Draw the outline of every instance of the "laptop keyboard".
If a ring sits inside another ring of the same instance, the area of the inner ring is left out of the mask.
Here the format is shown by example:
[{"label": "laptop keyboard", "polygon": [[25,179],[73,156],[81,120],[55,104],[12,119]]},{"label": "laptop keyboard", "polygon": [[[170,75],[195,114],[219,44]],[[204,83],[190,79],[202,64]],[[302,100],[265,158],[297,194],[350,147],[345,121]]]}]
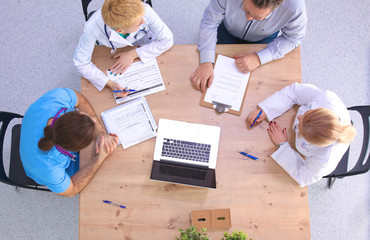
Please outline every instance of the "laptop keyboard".
[{"label": "laptop keyboard", "polygon": [[163,174],[168,175],[181,177],[195,179],[200,180],[204,180],[206,176],[207,171],[201,170],[191,169],[178,167],[174,166],[164,165],[160,165],[159,170],[160,173]]},{"label": "laptop keyboard", "polygon": [[164,138],[162,150],[162,156],[181,159],[207,163],[209,162],[209,158],[211,147],[211,145],[207,144],[203,144],[192,142],[178,140],[172,139]]}]

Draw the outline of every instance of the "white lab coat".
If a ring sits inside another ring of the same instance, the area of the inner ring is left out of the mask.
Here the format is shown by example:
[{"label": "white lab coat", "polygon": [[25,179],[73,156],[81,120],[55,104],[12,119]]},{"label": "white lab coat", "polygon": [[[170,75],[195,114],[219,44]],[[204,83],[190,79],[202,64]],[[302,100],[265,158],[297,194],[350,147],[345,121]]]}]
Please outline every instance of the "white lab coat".
[{"label": "white lab coat", "polygon": [[[296,133],[296,140],[295,144],[298,152],[293,149],[288,142],[284,144],[270,156],[302,187],[311,184],[319,180],[324,176],[330,174],[336,167],[349,146],[349,144],[339,143],[336,142],[328,146],[324,147],[313,145],[308,142],[302,137],[298,136],[299,131],[297,126],[299,122],[297,116],[302,115],[308,110],[320,108],[327,108],[335,112],[343,125],[350,125],[350,116],[346,107],[337,95],[330,91],[324,91],[310,84],[301,84],[295,83],[275,93],[260,103],[259,107],[263,109],[266,114],[269,121],[279,116],[289,109],[295,104],[301,105],[298,111],[292,128]],[[300,154],[304,156],[305,160],[302,158]]]},{"label": "white lab coat", "polygon": [[[155,58],[172,47],[173,43],[173,35],[171,31],[163,21],[159,17],[149,5],[145,4],[145,13],[143,17],[145,21],[136,32],[130,34],[126,39],[122,37],[116,32],[108,26],[106,26],[107,34],[105,33],[104,24],[100,9],[94,13],[85,25],[83,33],[76,48],[73,59],[75,68],[83,77],[87,79],[100,91],[103,89],[109,79],[106,74],[97,68],[91,60],[93,50],[97,40],[101,46],[102,45],[112,48],[109,40],[111,41],[115,49],[130,46],[134,46],[139,45],[139,47],[135,50],[143,63]],[[139,32],[143,33],[145,29],[146,34],[135,35]],[[107,33],[109,37],[108,41]]]}]

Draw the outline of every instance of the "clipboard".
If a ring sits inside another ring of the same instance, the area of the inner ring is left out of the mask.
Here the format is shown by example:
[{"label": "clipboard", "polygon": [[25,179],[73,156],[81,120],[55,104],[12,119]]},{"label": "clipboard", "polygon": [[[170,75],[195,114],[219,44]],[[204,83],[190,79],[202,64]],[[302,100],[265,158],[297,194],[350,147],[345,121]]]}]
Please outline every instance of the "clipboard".
[{"label": "clipboard", "polygon": [[[242,100],[239,111],[233,110],[231,105],[226,104],[221,102],[213,101],[211,102],[213,103],[207,102],[205,101],[205,97],[208,90],[204,93],[203,93],[201,98],[200,105],[206,107],[210,108],[215,109],[216,112],[220,114],[225,112],[228,113],[239,116],[241,115],[245,100],[246,94],[250,80],[250,74],[247,81],[247,84],[245,88]],[[217,53],[216,59],[216,63],[217,63],[218,55]]]}]

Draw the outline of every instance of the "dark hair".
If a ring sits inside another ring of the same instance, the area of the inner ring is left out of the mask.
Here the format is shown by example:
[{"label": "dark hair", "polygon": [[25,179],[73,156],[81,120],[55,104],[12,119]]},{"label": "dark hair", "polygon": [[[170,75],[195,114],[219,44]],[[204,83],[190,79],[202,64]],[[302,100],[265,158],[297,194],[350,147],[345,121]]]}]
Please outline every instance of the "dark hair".
[{"label": "dark hair", "polygon": [[285,1],[283,0],[252,0],[253,4],[257,7],[261,9],[270,8],[274,9],[279,6]]},{"label": "dark hair", "polygon": [[44,127],[44,137],[39,140],[38,146],[41,150],[46,151],[50,150],[54,145],[58,145],[64,149],[70,151],[78,151],[86,147],[92,142],[95,137],[95,122],[87,115],[81,113],[77,111],[73,111],[65,114],[58,118],[55,122],[53,127],[49,126]]}]

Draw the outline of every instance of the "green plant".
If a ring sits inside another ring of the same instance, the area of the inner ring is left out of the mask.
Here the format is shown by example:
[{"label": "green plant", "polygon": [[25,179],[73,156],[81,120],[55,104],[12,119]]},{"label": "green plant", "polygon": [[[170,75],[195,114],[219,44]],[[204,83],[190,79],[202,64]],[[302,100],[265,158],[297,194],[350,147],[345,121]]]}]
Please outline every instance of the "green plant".
[{"label": "green plant", "polygon": [[195,226],[192,226],[187,229],[183,230],[184,229],[179,229],[180,233],[180,237],[177,237],[176,235],[176,240],[210,240],[206,232],[207,228],[203,228],[201,233],[197,232]]},{"label": "green plant", "polygon": [[[224,232],[224,238],[221,239],[223,240],[247,240],[248,235],[243,232],[244,231],[240,231],[238,232],[237,230],[233,230],[235,231],[230,235],[228,232]],[[251,238],[250,240],[252,240]]]}]

